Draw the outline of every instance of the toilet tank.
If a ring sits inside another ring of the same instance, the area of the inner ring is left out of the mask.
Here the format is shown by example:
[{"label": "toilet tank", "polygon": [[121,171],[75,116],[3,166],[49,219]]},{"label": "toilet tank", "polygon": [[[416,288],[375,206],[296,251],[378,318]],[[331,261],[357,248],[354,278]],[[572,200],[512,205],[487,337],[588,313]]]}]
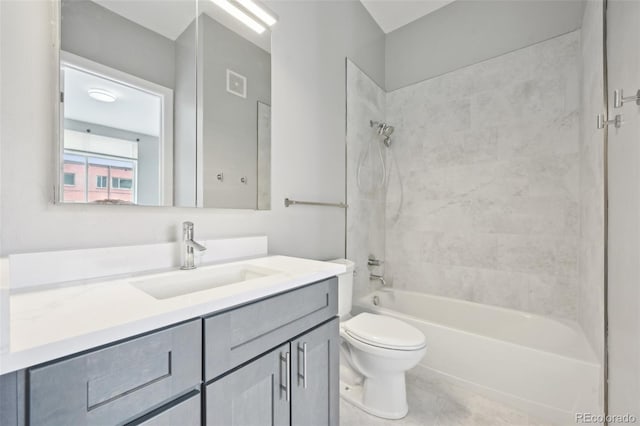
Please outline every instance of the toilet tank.
[{"label": "toilet tank", "polygon": [[338,275],[338,313],[341,318],[345,317],[350,313],[352,306],[352,300],[354,276],[354,270],[355,264],[351,260],[345,259],[336,259],[331,261],[331,262],[345,265],[347,269],[345,273]]}]

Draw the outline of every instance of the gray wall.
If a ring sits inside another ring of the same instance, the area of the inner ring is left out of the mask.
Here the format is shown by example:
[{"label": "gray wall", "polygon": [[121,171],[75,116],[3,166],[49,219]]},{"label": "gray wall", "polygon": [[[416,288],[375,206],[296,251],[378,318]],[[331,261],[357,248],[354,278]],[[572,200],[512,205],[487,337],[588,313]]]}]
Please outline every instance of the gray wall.
[{"label": "gray wall", "polygon": [[269,210],[271,207],[271,109],[270,105],[259,103],[258,106],[257,162],[257,177],[258,181],[257,196],[257,209],[264,210]]},{"label": "gray wall", "polygon": [[174,107],[174,205],[184,207],[194,207],[196,203],[196,172],[195,168],[196,160],[196,83],[196,22],[195,19],[175,41],[175,57],[176,61],[175,76]]},{"label": "gray wall", "polygon": [[292,1],[284,2],[274,1],[271,5],[280,18],[277,31],[272,36],[272,211],[278,218],[271,223],[270,249],[274,251],[316,257],[344,256],[345,236],[345,211],[337,208],[319,208],[299,206],[284,209],[284,197],[333,202],[345,199],[345,127],[346,105],[345,82],[345,56],[350,58],[379,82],[384,81],[384,34],[359,2],[327,1],[306,2]]},{"label": "gray wall", "polygon": [[174,88],[174,63],[175,49],[173,41],[141,26],[90,1],[82,1],[62,0],[62,12],[63,22],[61,34],[62,49],[67,51],[169,88]]},{"label": "gray wall", "polygon": [[[257,102],[271,104],[271,58],[269,53],[204,14],[200,18],[201,43],[203,51],[203,81],[201,94],[203,98],[203,145],[204,167],[203,173],[204,207],[256,209],[257,202]],[[243,75],[247,80],[247,95],[244,99],[226,91],[226,75],[227,69]],[[218,181],[217,173],[224,173],[224,181]],[[240,183],[241,177],[247,177],[247,184]]]},{"label": "gray wall", "polygon": [[[344,201],[345,127],[345,56],[350,57],[379,82],[384,81],[384,48],[382,32],[359,2],[273,2],[269,4],[280,18],[272,37],[273,211],[249,211],[152,207],[77,205],[52,205],[55,149],[55,50],[53,34],[54,9],[48,1],[0,2],[0,92],[0,150],[2,181],[0,202],[2,254],[58,249],[98,247],[177,241],[181,220],[195,221],[198,238],[267,234],[270,238],[270,252],[320,258],[344,256],[344,211],[340,209],[293,207],[285,209],[281,201],[287,196],[324,201]],[[10,183],[24,168],[17,159],[28,158],[33,167],[19,187]]]},{"label": "gray wall", "polygon": [[491,1],[475,1],[459,0],[388,34],[386,38],[386,90],[390,91],[513,51],[579,28],[581,24],[583,2],[575,0],[557,1],[553,0]]}]

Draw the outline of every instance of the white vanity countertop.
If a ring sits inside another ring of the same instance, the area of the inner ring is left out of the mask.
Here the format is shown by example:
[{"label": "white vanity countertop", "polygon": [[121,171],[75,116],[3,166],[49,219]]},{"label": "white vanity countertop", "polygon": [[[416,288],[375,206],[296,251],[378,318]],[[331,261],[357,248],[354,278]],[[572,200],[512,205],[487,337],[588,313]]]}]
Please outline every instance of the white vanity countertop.
[{"label": "white vanity countertop", "polygon": [[[248,265],[276,270],[277,274],[161,300],[154,298],[130,283],[135,280],[148,279],[152,276],[138,276],[85,284],[64,286],[9,295],[9,324],[4,324],[9,330],[9,348],[0,353],[0,375],[28,367],[186,320],[266,297],[345,272],[345,265],[283,256],[272,256],[206,267],[215,268],[236,264]],[[190,271],[183,271],[187,277]]]}]

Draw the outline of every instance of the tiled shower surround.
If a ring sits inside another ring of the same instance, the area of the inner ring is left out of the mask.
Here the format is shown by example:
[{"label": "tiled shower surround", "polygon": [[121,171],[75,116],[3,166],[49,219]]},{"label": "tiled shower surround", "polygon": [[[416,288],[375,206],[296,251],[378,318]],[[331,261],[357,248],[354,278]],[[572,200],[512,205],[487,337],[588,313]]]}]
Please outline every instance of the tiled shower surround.
[{"label": "tiled shower surround", "polygon": [[604,215],[604,158],[603,131],[596,128],[592,119],[603,111],[604,80],[602,35],[603,31],[603,2],[586,1],[582,29],[582,68],[583,72],[582,99],[583,110],[581,129],[580,189],[581,193],[580,226],[578,320],[594,349],[599,360],[604,361],[604,278],[605,274],[604,257],[604,230],[605,226]]},{"label": "tiled shower surround", "polygon": [[[580,216],[580,125],[581,53],[580,30],[449,73],[386,94],[352,64],[348,64],[348,120],[347,125],[348,165],[348,254],[358,263],[357,293],[361,294],[370,288],[367,273],[365,252],[379,252],[381,243],[384,248],[385,275],[395,287],[573,319],[577,319]],[[393,166],[394,155],[400,167],[392,167],[387,195],[363,196],[354,185],[359,150],[375,136],[368,124],[368,119],[381,119],[382,114],[394,128],[392,152],[385,152],[388,165]],[[385,213],[379,212],[380,198],[385,202]],[[384,229],[380,228],[381,215],[386,223]],[[398,175],[403,189],[399,190]]]},{"label": "tiled shower surround", "polygon": [[[347,210],[347,258],[356,262],[354,293],[354,297],[362,296],[372,290],[369,280],[369,270],[367,266],[367,259],[370,254],[380,259],[384,257],[385,245],[385,188],[379,185],[381,174],[377,144],[381,144],[381,139],[376,137],[369,121],[384,121],[385,92],[351,62],[347,60],[347,163],[347,199],[349,206]],[[357,182],[358,161],[362,161],[360,186]],[[378,273],[380,268],[374,268],[373,272]],[[372,148],[367,156],[366,152],[367,148]],[[386,157],[386,153],[383,149],[382,154]]]}]

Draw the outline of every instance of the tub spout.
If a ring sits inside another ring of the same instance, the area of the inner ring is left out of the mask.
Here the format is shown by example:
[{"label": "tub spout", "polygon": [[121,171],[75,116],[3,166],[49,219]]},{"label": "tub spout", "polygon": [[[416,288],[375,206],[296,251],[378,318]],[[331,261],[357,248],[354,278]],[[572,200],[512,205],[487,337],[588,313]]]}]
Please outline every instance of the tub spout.
[{"label": "tub spout", "polygon": [[383,276],[382,275],[370,274],[370,280],[376,280],[380,281],[381,285],[386,287],[387,285],[385,280]]}]

